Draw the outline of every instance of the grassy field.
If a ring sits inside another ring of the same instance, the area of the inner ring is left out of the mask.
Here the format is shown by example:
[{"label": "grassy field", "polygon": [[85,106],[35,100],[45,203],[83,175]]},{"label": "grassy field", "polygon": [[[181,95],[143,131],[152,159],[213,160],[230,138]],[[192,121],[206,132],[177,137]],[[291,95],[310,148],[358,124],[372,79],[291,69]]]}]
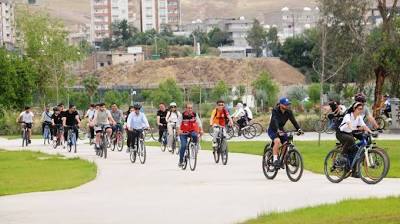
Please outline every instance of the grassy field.
[{"label": "grassy field", "polygon": [[400,206],[400,197],[391,197],[383,199],[348,200],[340,202],[336,204],[325,205],[300,209],[288,212],[266,214],[252,220],[246,221],[245,224],[304,224],[304,223],[309,224],[340,224],[344,223],[349,224],[391,224],[400,223],[400,214],[399,210]]},{"label": "grassy field", "polygon": [[97,169],[96,164],[76,158],[68,159],[60,155],[50,155],[38,152],[24,151],[19,151],[17,152],[0,150],[0,196],[5,195],[10,195],[22,193],[44,191],[67,189],[79,186],[94,179],[97,173]]},{"label": "grassy field", "polygon": [[[320,146],[318,146],[318,143],[313,141],[296,141],[295,144],[302,155],[304,160],[305,168],[310,171],[317,173],[323,173],[323,165],[325,157],[330,150],[334,147],[336,141],[322,141]],[[377,145],[386,150],[389,154],[391,161],[391,165],[388,177],[400,177],[400,164],[396,161],[400,161],[400,141],[388,141],[378,140]],[[266,142],[255,141],[250,142],[228,142],[229,152],[252,154],[257,155],[262,155]],[[203,149],[211,149],[211,142],[207,142],[203,141],[201,145]],[[151,143],[150,142],[145,144],[149,145],[158,146],[159,144],[155,142]]]}]

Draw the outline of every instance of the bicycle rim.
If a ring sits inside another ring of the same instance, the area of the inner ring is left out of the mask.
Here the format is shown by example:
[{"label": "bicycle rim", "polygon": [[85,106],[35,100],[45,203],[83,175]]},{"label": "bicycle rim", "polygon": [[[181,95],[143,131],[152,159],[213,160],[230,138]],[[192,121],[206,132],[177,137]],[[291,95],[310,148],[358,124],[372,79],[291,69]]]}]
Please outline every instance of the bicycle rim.
[{"label": "bicycle rim", "polygon": [[189,153],[188,158],[189,156],[189,162],[190,168],[193,172],[195,170],[197,163],[197,151],[196,146],[197,148],[196,144],[192,143],[191,143],[189,147],[190,152]]},{"label": "bicycle rim", "polygon": [[366,158],[364,153],[358,164],[358,170],[361,178],[365,183],[370,184],[374,184],[378,183],[384,178],[387,171],[387,163],[385,159],[385,155],[381,152],[377,150],[369,150],[368,154],[368,158]]},{"label": "bicycle rim", "polygon": [[117,149],[120,153],[122,151],[124,146],[124,141],[123,136],[121,133],[119,136],[118,134],[117,141]]},{"label": "bicycle rim", "polygon": [[324,171],[325,175],[330,182],[334,183],[338,183],[342,181],[345,177],[347,173],[346,166],[346,164],[341,164],[340,161],[343,160],[343,157],[340,150],[336,149],[334,149],[329,152],[326,157],[324,163]]},{"label": "bicycle rim", "polygon": [[143,164],[145,163],[146,159],[146,148],[143,141],[139,141],[139,150],[138,150],[140,162]]},{"label": "bicycle rim", "polygon": [[246,139],[251,139],[255,137],[256,136],[256,132],[257,132],[255,128],[256,127],[251,126],[246,127],[243,131],[243,134]]},{"label": "bicycle rim", "polygon": [[296,150],[293,149],[289,151],[285,162],[287,175],[289,179],[293,182],[296,182],[300,180],[302,176],[303,172],[303,162],[301,154]]},{"label": "bicycle rim", "polygon": [[[264,175],[268,179],[274,179],[276,176],[278,172],[278,171],[273,165],[273,157],[272,148],[267,148],[263,156],[262,166]],[[267,145],[266,147],[268,147]]]},{"label": "bicycle rim", "polygon": [[132,149],[131,148],[130,155],[130,159],[131,163],[135,163],[136,159],[136,154],[137,156],[136,152],[137,151],[135,151]]},{"label": "bicycle rim", "polygon": [[228,159],[228,149],[226,140],[224,139],[221,143],[221,160],[223,165],[227,165]]}]

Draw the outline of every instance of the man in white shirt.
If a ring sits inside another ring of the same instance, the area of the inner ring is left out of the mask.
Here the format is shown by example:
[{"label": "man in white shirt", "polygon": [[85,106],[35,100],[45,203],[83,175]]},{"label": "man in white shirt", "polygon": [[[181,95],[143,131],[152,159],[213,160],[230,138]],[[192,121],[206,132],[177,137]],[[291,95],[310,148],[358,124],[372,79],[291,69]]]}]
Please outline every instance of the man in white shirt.
[{"label": "man in white shirt", "polygon": [[141,106],[140,104],[135,104],[133,108],[134,108],[134,112],[131,112],[128,117],[127,122],[128,134],[131,135],[131,139],[132,139],[131,145],[128,145],[129,150],[132,149],[136,150],[135,149],[136,145],[137,147],[139,143],[139,138],[142,134],[144,129],[149,129],[150,127],[146,116],[144,113],[140,112]]},{"label": "man in white shirt", "polygon": [[167,127],[168,131],[168,137],[167,144],[170,149],[172,147],[173,135],[173,129],[177,130],[177,126],[178,118],[180,118],[182,116],[180,112],[177,109],[177,105],[174,101],[170,104],[170,108],[166,116]]},{"label": "man in white shirt", "polygon": [[247,105],[246,103],[243,104],[244,110],[245,111],[248,121],[251,121],[253,119],[253,115],[251,110]]},{"label": "man in white shirt", "polygon": [[26,126],[28,130],[28,135],[29,139],[28,142],[30,145],[31,141],[31,137],[32,133],[31,128],[32,130],[33,119],[34,115],[29,106],[26,106],[25,109],[25,111],[20,114],[17,119],[17,120],[18,123],[22,123],[22,128],[24,128]]},{"label": "man in white shirt", "polygon": [[233,119],[234,118],[238,120],[236,121],[239,126],[239,132],[238,134],[240,137],[241,133],[241,129],[245,127],[247,123],[247,119],[245,110],[243,109],[243,105],[242,103],[238,103],[236,107],[236,111],[232,114]]},{"label": "man in white shirt", "polygon": [[51,139],[53,135],[53,128],[51,128],[52,122],[52,118],[53,112],[50,111],[50,107],[48,106],[46,106],[44,111],[41,116],[42,128],[42,134],[44,134],[44,129],[45,125],[48,125],[50,129],[51,135]]},{"label": "man in white shirt", "polygon": [[90,138],[93,139],[94,139],[94,127],[91,125],[90,124],[94,118],[95,113],[96,111],[96,107],[95,109],[96,105],[94,104],[90,104],[90,108],[88,110],[85,115],[85,118],[88,118],[88,122],[90,133]]}]

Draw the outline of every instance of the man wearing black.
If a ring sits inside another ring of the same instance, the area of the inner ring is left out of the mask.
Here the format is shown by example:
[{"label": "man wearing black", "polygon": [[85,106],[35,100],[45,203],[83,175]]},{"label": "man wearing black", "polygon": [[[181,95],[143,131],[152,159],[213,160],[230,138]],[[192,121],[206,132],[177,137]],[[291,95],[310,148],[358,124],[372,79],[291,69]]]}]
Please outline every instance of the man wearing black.
[{"label": "man wearing black", "polygon": [[168,111],[166,108],[165,103],[160,103],[159,108],[159,110],[157,112],[157,123],[159,130],[159,138],[158,140],[161,144],[163,134],[164,132],[167,128],[167,123],[166,118]]},{"label": "man wearing black", "polygon": [[[68,130],[71,129],[71,125],[73,127],[80,126],[80,120],[78,112],[77,113],[76,108],[74,105],[70,105],[68,110],[64,112],[63,117],[63,126],[65,127],[64,130],[64,140],[68,140],[67,139]],[[76,134],[76,139],[78,139],[78,128],[73,128]]]}]

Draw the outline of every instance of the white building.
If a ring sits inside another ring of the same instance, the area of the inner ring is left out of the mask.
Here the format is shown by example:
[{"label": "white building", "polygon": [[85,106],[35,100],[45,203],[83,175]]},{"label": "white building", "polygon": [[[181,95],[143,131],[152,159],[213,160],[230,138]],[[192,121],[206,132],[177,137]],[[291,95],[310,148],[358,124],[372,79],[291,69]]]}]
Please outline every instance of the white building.
[{"label": "white building", "polygon": [[101,42],[106,38],[111,38],[111,0],[92,0],[90,1],[91,5],[91,41],[96,45],[100,45]]},{"label": "white building", "polygon": [[281,11],[282,24],[280,31],[280,40],[282,41],[286,40],[286,38],[290,37],[294,37],[297,35],[301,34],[306,30],[312,28],[316,26],[318,22],[320,14],[320,11],[318,7],[313,8],[305,7],[301,9],[289,9],[288,7],[284,7]]},{"label": "white building", "polygon": [[15,43],[15,1],[13,0],[0,0],[0,47],[5,47],[9,49],[13,47]]},{"label": "white building", "polygon": [[128,22],[128,0],[112,0],[111,3],[111,22],[116,22],[124,20],[127,20]]},{"label": "white building", "polygon": [[251,29],[253,25],[253,21],[248,19],[243,18],[245,17],[241,17],[238,19],[232,19],[227,21],[226,24],[226,31],[230,34],[233,41],[233,46],[242,47],[247,47],[249,46],[247,40],[246,41],[247,36],[247,32]]},{"label": "white building", "polygon": [[181,9],[180,0],[141,0],[142,18],[142,31],[144,32],[149,30],[154,29],[158,32],[162,30],[163,26],[169,26],[173,31],[177,31],[181,24]]},{"label": "white building", "polygon": [[141,6],[142,8],[141,13],[142,11],[142,31],[144,32],[152,29],[159,30],[158,23],[158,0],[142,0]]}]

